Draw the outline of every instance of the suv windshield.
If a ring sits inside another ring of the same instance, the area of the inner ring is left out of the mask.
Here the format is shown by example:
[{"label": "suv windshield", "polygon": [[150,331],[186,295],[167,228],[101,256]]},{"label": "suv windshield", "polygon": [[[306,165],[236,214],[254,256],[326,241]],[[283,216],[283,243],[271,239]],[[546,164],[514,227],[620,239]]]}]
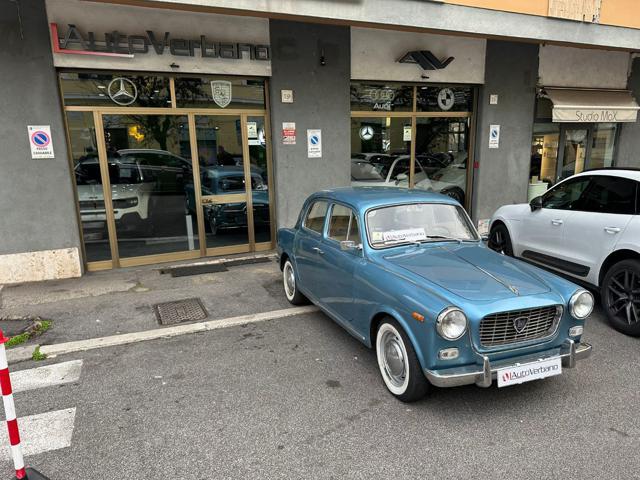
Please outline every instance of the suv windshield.
[{"label": "suv windshield", "polygon": [[369,211],[367,215],[367,232],[370,244],[375,248],[382,248],[402,244],[434,241],[477,241],[479,238],[463,209],[455,205],[432,203],[415,203],[384,207]]}]

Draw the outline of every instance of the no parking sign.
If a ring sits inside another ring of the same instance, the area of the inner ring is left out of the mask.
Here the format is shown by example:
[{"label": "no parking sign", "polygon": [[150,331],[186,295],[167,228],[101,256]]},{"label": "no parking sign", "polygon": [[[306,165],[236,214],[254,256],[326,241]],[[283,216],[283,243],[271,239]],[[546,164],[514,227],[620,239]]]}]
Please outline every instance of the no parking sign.
[{"label": "no parking sign", "polygon": [[31,151],[32,159],[46,159],[55,157],[51,137],[51,131],[50,126],[46,125],[47,126],[28,126],[28,134]]}]

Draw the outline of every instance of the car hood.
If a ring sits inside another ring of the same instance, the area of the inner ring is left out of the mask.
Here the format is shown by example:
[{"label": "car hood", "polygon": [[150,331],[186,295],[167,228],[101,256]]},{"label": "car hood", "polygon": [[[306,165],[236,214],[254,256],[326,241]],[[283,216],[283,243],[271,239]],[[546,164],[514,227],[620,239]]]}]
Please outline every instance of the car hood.
[{"label": "car hood", "polygon": [[400,254],[386,255],[383,259],[393,265],[410,272],[449,291],[458,296],[471,301],[491,301],[522,296],[543,294],[551,290],[542,278],[529,271],[526,266],[515,260],[498,254],[487,248],[476,244],[441,244],[437,246],[424,244],[414,250]]},{"label": "car hood", "polygon": [[[111,186],[112,195],[112,199],[132,198],[138,195],[146,184],[116,184]],[[79,200],[103,200],[104,197],[103,192],[103,186],[100,184],[94,184],[92,185],[78,185],[77,189]]]}]

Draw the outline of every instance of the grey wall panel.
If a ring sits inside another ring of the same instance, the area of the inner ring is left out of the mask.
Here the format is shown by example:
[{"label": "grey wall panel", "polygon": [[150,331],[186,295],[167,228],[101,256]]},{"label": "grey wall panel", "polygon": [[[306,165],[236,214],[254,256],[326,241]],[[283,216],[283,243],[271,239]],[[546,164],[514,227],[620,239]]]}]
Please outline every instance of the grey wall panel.
[{"label": "grey wall panel", "polygon": [[[76,247],[80,244],[61,108],[55,72],[53,66],[44,0],[21,0],[19,4],[22,22],[20,27],[15,3],[4,1],[0,10],[0,66],[2,85],[0,92],[0,117],[3,121],[0,137],[0,255],[14,253]],[[27,125],[51,125],[55,159],[32,160],[27,133]]]},{"label": "grey wall panel", "polygon": [[[526,202],[529,171],[535,100],[535,90],[538,67],[538,45],[488,40],[485,71],[485,84],[480,90],[478,120],[478,133],[476,141],[476,159],[480,162],[474,178],[474,200],[473,214],[474,220],[489,218],[500,205]],[[491,124],[501,125],[500,145],[498,149],[489,149],[489,133]],[[489,105],[490,94],[499,94],[499,104]]]},{"label": "grey wall panel", "polygon": [[[272,48],[272,74],[270,85],[273,156],[274,160],[278,226],[290,226],[294,224],[301,206],[308,195],[320,189],[349,185],[350,181],[350,33],[347,27],[307,24],[287,21],[270,20],[270,36]],[[307,129],[322,129],[322,158],[307,158]],[[297,131],[297,145],[283,145],[281,136],[282,122],[295,122]],[[281,104],[281,88],[294,90],[294,104]],[[325,59],[326,65],[321,65],[321,54]]]}]

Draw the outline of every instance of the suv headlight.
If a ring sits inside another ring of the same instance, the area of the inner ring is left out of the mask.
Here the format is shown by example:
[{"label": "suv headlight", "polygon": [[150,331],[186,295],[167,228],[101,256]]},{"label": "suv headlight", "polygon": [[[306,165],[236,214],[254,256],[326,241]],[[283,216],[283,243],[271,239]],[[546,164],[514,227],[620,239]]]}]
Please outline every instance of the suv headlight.
[{"label": "suv headlight", "polygon": [[138,205],[138,198],[136,197],[130,197],[132,198],[118,199],[113,200],[113,207],[116,208],[129,208],[134,207]]},{"label": "suv headlight", "polygon": [[592,294],[585,290],[579,290],[573,294],[569,302],[570,313],[574,318],[582,320],[589,316],[592,312],[594,307],[594,298]]},{"label": "suv headlight", "polygon": [[439,335],[447,340],[453,341],[459,339],[466,332],[468,320],[463,311],[455,307],[448,307],[439,314],[436,321],[436,328]]}]

